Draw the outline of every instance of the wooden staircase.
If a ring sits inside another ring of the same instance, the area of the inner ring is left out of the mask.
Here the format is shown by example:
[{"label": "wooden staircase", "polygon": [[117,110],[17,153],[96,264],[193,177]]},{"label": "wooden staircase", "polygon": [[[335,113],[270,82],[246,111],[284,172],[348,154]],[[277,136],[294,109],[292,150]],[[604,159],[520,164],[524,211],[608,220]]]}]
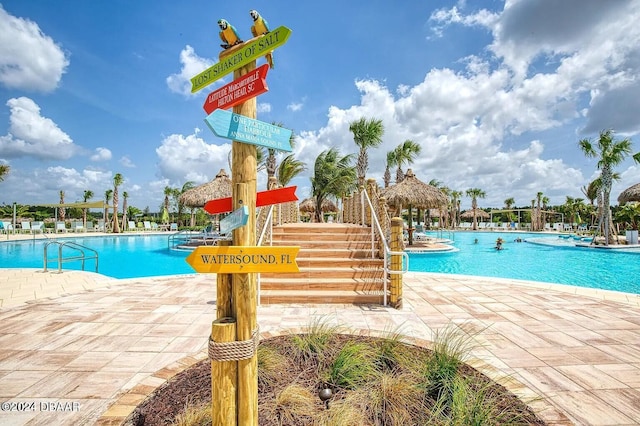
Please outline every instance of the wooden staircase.
[{"label": "wooden staircase", "polygon": [[299,273],[261,273],[260,302],[264,304],[291,303],[322,304],[332,303],[349,304],[383,304],[383,282],[384,272],[382,259],[372,258],[371,251],[371,232],[369,228],[349,224],[298,223],[276,226],[273,230],[272,241],[273,246],[301,246],[297,258]]}]

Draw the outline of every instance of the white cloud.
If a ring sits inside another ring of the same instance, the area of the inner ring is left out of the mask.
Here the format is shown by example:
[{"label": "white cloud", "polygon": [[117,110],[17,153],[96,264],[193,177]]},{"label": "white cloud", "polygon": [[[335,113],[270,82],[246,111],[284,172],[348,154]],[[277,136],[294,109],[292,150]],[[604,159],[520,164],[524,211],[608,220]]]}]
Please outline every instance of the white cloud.
[{"label": "white cloud", "polygon": [[28,97],[11,98],[7,103],[10,108],[10,119],[9,134],[0,138],[0,155],[9,158],[28,156],[41,159],[52,159],[63,160],[71,158],[78,150],[78,146],[74,144],[71,138],[50,119],[40,115],[40,107]]},{"label": "white cloud", "polygon": [[304,104],[302,103],[297,103],[293,102],[288,105],[287,104],[287,109],[294,112],[300,111],[303,108]]},{"label": "white cloud", "polygon": [[119,161],[119,163],[123,166],[127,168],[135,168],[136,166],[128,156],[123,156]]},{"label": "white cloud", "polygon": [[57,87],[69,63],[68,59],[63,51],[50,37],[43,34],[37,23],[10,15],[0,6],[0,82],[8,88],[32,91],[50,92]]},{"label": "white cloud", "polygon": [[101,147],[99,147],[95,149],[95,153],[90,157],[90,160],[96,162],[107,161],[111,159],[112,157],[112,152],[107,148]]},{"label": "white cloud", "polygon": [[189,44],[180,52],[180,62],[182,66],[179,74],[173,74],[166,78],[167,85],[170,91],[187,96],[191,96],[191,84],[190,79],[201,72],[213,65],[214,62],[208,59],[197,56],[194,50]]},{"label": "white cloud", "polygon": [[191,135],[172,134],[163,140],[161,146],[155,149],[159,159],[158,166],[160,177],[170,182],[174,185],[181,185],[185,182],[190,180],[198,183],[202,183],[213,178],[221,168],[228,169],[228,155],[232,147],[228,142],[220,145],[210,145],[197,135],[197,130]]},{"label": "white cloud", "polygon": [[258,103],[257,106],[257,113],[267,113],[271,112],[272,106],[271,108],[271,104],[267,103]]}]

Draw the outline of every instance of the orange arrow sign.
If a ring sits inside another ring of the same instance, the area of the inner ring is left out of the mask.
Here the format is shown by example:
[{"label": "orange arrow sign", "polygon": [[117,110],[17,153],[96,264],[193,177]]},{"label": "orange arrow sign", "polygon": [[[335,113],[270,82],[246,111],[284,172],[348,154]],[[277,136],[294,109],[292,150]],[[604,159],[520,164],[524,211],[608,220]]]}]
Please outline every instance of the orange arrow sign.
[{"label": "orange arrow sign", "polygon": [[[256,207],[261,207],[274,204],[278,204],[288,202],[297,201],[298,199],[295,193],[297,186],[293,186],[271,190],[258,192],[256,195]],[[217,214],[229,212],[233,210],[231,197],[210,200],[205,204],[204,209],[210,214]]]},{"label": "orange arrow sign", "polygon": [[299,272],[296,257],[299,250],[298,246],[199,246],[185,259],[197,273],[244,273],[277,272],[282,273]]}]

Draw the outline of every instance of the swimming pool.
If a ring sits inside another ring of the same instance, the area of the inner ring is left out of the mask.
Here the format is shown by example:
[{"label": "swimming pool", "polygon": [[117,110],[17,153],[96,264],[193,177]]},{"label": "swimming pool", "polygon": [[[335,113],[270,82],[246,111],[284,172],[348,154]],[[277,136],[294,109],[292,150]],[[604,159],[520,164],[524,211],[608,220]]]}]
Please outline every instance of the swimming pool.
[{"label": "swimming pool", "polygon": [[[454,232],[453,245],[459,250],[451,252],[420,254],[410,254],[410,270],[417,272],[432,272],[521,279],[622,291],[640,294],[640,249],[635,253],[614,252],[606,250],[565,247],[554,247],[514,241],[518,235],[525,240],[529,238],[541,238],[540,234],[485,232],[461,232]],[[99,273],[116,278],[128,278],[195,273],[185,260],[188,253],[168,249],[167,235],[122,235],[116,236],[70,238],[58,239],[62,241],[73,241],[99,251]],[[28,240],[19,242],[0,242],[0,268],[43,268],[44,240]],[[504,239],[503,250],[497,252],[494,248],[497,237]],[[80,269],[80,262],[64,263],[64,269]],[[84,270],[94,271],[94,263],[88,260]],[[58,265],[50,265],[50,269],[56,269]]]},{"label": "swimming pool", "polygon": [[[168,250],[168,235],[122,235],[116,236],[105,236],[72,238],[59,238],[58,241],[71,241],[97,251],[99,255],[99,273],[116,278],[128,278],[195,273],[190,265],[186,263],[185,259],[188,253]],[[43,268],[43,254],[46,241],[40,240],[29,240],[17,242],[0,242],[0,268]],[[63,263],[63,269],[82,269],[79,261]],[[85,264],[85,271],[95,272],[94,260],[87,260]],[[57,256],[57,249],[56,245],[50,245],[48,257],[53,258]],[[57,271],[57,262],[49,262],[49,269]]]},{"label": "swimming pool", "polygon": [[[421,254],[410,254],[410,270],[418,272],[433,272],[519,279],[574,285],[583,287],[598,288],[640,294],[640,250],[625,252],[614,250],[572,247],[567,244],[551,246],[527,243],[527,239],[546,237],[538,233],[492,232],[468,232],[460,231],[453,233],[453,245],[458,251]],[[495,250],[495,243],[498,237],[503,239],[503,250]],[[557,240],[559,236],[547,236],[552,240]],[[515,242],[517,237],[523,238],[524,242]]]}]

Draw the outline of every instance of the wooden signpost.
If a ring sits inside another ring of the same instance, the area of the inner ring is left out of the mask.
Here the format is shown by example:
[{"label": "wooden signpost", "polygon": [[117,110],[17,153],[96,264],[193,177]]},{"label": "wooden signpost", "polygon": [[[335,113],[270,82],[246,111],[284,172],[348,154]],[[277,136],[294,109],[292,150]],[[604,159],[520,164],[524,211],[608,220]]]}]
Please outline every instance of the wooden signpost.
[{"label": "wooden signpost", "polygon": [[[258,395],[257,350],[260,335],[257,320],[257,272],[298,272],[295,259],[300,247],[256,247],[257,164],[256,145],[290,152],[290,130],[256,120],[256,96],[267,89],[265,80],[266,72],[256,68],[256,59],[269,53],[286,42],[292,30],[282,26],[272,31],[222,51],[219,56],[219,62],[191,79],[193,94],[233,71],[234,82],[209,94],[203,107],[209,115],[205,121],[216,135],[232,140],[232,197],[224,202],[226,211],[234,211],[220,223],[227,232],[232,231],[232,246],[223,241],[218,246],[198,247],[186,259],[197,272],[217,273],[216,292],[216,310],[217,320],[213,321],[208,350],[212,366],[212,425],[217,426],[258,426]],[[294,188],[286,188],[286,201],[296,201]],[[224,109],[233,106],[233,113]]]},{"label": "wooden signpost", "polygon": [[[256,207],[261,207],[271,205],[295,201],[299,200],[295,194],[296,186],[292,186],[290,187],[280,188],[271,190],[258,192],[256,198]],[[203,208],[211,215],[224,213],[232,211],[232,197],[227,197],[208,201]]]},{"label": "wooden signpost", "polygon": [[296,257],[299,250],[298,246],[257,246],[253,247],[235,246],[199,246],[187,258],[187,262],[199,273],[224,273],[228,274],[241,273],[254,273],[269,272],[288,273],[299,272]]},{"label": "wooden signpost", "polygon": [[253,71],[234,81],[210,93],[207,97],[203,106],[206,113],[210,114],[216,109],[227,109],[268,91],[266,79],[269,67],[266,63]]},{"label": "wooden signpost", "polygon": [[239,45],[235,48],[228,49],[232,54],[225,52],[224,59],[222,53],[220,56],[220,61],[191,79],[192,88],[190,92],[194,93],[214,82],[220,78],[232,72],[253,62],[258,58],[275,49],[285,44],[291,32],[289,28],[281,26],[274,30]]},{"label": "wooden signpost", "polygon": [[292,131],[288,129],[267,123],[221,109],[216,109],[204,119],[206,123],[213,133],[220,137],[246,143],[265,147],[282,151],[291,152],[292,148],[290,142]]}]

